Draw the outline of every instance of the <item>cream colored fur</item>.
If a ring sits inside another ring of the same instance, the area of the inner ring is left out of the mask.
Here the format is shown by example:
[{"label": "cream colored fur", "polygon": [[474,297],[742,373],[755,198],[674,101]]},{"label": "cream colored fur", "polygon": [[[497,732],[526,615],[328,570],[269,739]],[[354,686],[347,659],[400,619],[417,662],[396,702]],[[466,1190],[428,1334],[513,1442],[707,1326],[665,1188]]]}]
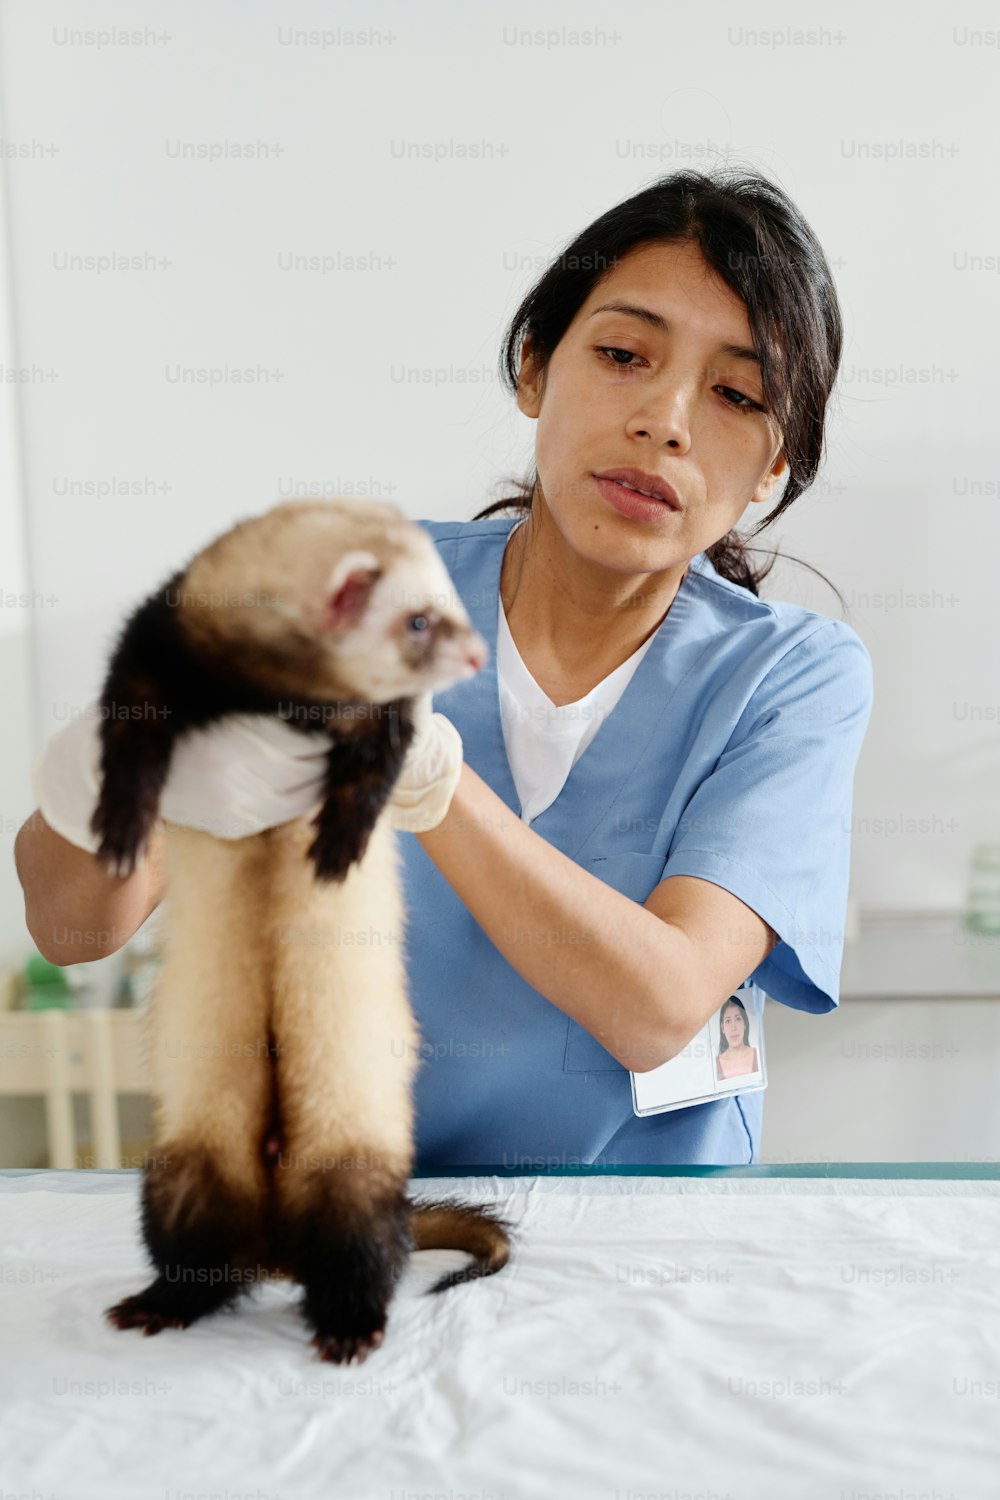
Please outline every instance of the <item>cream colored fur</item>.
[{"label": "cream colored fur", "polygon": [[395,837],[384,813],[374,828],[363,860],[351,868],[342,884],[318,882],[306,851],[314,835],[306,818],[240,841],[224,841],[179,825],[164,825],[168,897],[164,908],[166,957],[149,1013],[148,1042],[155,1101],[156,1143],[167,1147],[208,1146],[232,1186],[257,1199],[266,1190],[261,1148],[271,1105],[269,1035],[276,1043],[283,1148],[273,1174],[279,1198],[289,1204],[310,1170],[346,1167],[381,1167],[407,1177],[412,1163],[412,1079],[419,1057],[419,1034],[406,993],[404,912],[400,897]]}]

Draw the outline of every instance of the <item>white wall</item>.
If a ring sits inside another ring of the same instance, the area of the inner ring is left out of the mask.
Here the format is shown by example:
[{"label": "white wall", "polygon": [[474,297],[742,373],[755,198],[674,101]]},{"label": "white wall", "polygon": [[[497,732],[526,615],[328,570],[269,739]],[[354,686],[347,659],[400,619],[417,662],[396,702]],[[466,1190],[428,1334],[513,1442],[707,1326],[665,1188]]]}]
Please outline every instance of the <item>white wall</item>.
[{"label": "white wall", "polygon": [[[0,740],[0,914],[0,964],[11,962],[33,950],[24,925],[24,903],[12,853],[15,834],[33,807],[29,770],[37,733],[38,716],[33,688],[32,659],[40,600],[33,596],[26,535],[25,497],[22,482],[19,424],[21,409],[16,382],[8,376],[18,368],[12,321],[12,285],[7,269],[8,220],[3,160],[0,156],[0,447],[0,690],[3,706]],[[4,126],[4,100],[0,97],[0,141],[8,139]]]},{"label": "white wall", "polygon": [[[664,171],[734,155],[783,184],[815,227],[835,268],[849,334],[824,479],[771,535],[838,583],[874,659],[877,701],[856,784],[853,893],[868,908],[958,906],[971,844],[1000,834],[1000,682],[996,671],[998,498],[996,339],[1000,292],[996,175],[997,17],[993,7],[916,4],[899,13],[867,4],[759,6],[502,6],[282,3],[8,3],[0,11],[0,44],[17,362],[34,373],[20,385],[31,585],[54,603],[30,612],[40,667],[34,727],[40,742],[96,692],[113,635],[128,608],[225,524],[285,496],[292,481],[314,481],[332,493],[362,484],[416,515],[467,517],[494,497],[498,477],[530,468],[533,427],[498,388],[494,367],[503,327],[534,276],[584,224]],[[780,565],[765,591],[837,615],[837,600],[805,570]],[[175,366],[270,371],[259,384],[178,385]],[[177,160],[177,142],[262,145],[255,159]],[[285,255],[376,258],[375,269],[281,270]],[[146,256],[143,270],[81,271],[61,268],[64,256]],[[530,44],[513,34],[542,26],[562,37]],[[99,36],[112,27],[140,33],[138,46]],[[341,37],[294,43],[288,34],[338,30]],[[3,587],[18,576],[18,547],[4,559]],[[446,153],[443,160],[398,155],[422,144]],[[401,369],[442,371],[436,382],[400,377]]]}]

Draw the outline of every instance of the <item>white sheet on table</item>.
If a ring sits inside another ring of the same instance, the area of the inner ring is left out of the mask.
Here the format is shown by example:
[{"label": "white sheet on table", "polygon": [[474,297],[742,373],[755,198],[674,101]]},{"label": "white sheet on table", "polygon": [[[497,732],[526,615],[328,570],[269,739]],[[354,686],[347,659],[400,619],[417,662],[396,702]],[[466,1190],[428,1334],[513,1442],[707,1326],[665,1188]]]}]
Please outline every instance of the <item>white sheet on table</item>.
[{"label": "white sheet on table", "polygon": [[227,1500],[318,1500],[536,1497],[681,1500],[865,1500],[866,1495],[995,1500],[1000,1488],[1000,1182],[622,1177],[419,1179],[413,1195],[496,1199],[519,1225],[514,1257],[504,1273],[433,1298],[422,1295],[458,1253],[426,1252],[413,1258],[394,1298],[385,1344],[359,1368],[322,1364],[314,1355],[290,1283],[270,1283],[234,1312],[152,1338],[114,1330],[101,1319],[104,1308],[148,1279],[139,1233],[139,1176],[55,1173],[0,1179],[0,1490],[71,1500],[179,1500],[192,1493]]}]

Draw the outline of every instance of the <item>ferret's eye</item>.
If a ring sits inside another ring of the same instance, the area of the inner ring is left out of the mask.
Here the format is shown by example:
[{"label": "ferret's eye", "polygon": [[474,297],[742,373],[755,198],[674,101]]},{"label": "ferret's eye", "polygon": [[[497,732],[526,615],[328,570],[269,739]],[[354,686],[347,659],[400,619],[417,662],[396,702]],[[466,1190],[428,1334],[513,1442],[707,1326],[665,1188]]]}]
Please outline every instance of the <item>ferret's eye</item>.
[{"label": "ferret's eye", "polygon": [[429,613],[422,613],[409,616],[406,622],[406,626],[408,633],[415,635],[423,634],[430,630],[433,622],[432,617]]}]

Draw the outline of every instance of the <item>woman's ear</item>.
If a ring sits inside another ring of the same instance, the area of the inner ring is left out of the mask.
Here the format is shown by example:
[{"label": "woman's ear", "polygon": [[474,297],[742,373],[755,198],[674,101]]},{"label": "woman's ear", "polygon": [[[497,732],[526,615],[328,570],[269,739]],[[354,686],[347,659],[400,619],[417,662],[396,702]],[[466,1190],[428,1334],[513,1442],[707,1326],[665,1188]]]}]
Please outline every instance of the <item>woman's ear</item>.
[{"label": "woman's ear", "polygon": [[768,501],[772,498],[779,481],[788,468],[787,459],[782,451],[775,460],[771,467],[758,484],[751,497],[751,502],[759,502]]},{"label": "woman's ear", "polygon": [[520,369],[518,374],[517,403],[521,413],[536,419],[539,414],[544,383],[544,372],[539,370],[533,351],[531,336],[527,335],[522,345]]}]

